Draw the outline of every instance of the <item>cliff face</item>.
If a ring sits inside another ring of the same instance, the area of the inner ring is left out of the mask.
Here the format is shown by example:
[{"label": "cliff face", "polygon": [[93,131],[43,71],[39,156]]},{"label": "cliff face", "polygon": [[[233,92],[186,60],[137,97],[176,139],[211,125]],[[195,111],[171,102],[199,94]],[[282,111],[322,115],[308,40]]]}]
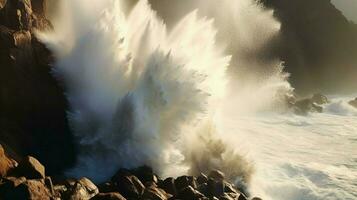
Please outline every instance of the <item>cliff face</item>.
[{"label": "cliff face", "polygon": [[291,82],[298,92],[302,93],[319,91],[329,93],[356,92],[357,60],[357,25],[347,20],[339,10],[334,7],[330,0],[265,0],[261,0],[266,6],[275,9],[275,15],[282,24],[281,34],[282,36],[281,47],[278,54],[285,63],[286,61],[287,71],[291,73]]},{"label": "cliff face", "polygon": [[39,158],[48,168],[49,174],[60,172],[74,161],[74,148],[73,139],[70,133],[66,113],[68,106],[62,89],[50,73],[53,59],[51,53],[36,37],[34,33],[36,29],[40,30],[51,29],[51,23],[45,18],[44,11],[46,1],[42,0],[0,0],[0,111],[0,142],[11,151],[19,157],[30,154]]}]

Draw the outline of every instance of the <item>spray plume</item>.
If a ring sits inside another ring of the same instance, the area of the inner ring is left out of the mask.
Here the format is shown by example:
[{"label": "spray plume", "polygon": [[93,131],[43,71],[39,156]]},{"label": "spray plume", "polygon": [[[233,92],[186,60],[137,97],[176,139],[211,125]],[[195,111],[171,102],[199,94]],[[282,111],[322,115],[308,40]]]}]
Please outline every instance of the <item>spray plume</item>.
[{"label": "spray plume", "polygon": [[[42,40],[55,52],[58,59],[53,74],[64,83],[68,100],[71,106],[68,116],[71,122],[73,131],[77,139],[80,153],[77,165],[66,174],[70,176],[87,176],[99,182],[107,180],[120,167],[130,168],[142,165],[151,165],[161,176],[174,176],[189,173],[194,174],[220,168],[227,176],[238,184],[245,184],[250,181],[253,170],[252,164],[239,155],[234,145],[229,145],[225,140],[225,135],[214,128],[217,124],[224,123],[219,116],[228,114],[226,107],[235,114],[243,110],[235,103],[252,101],[253,97],[234,90],[236,81],[230,81],[226,73],[230,62],[232,67],[245,68],[248,52],[253,52],[265,45],[266,41],[279,31],[274,20],[271,29],[263,28],[267,33],[265,38],[258,41],[251,37],[255,34],[244,33],[244,19],[251,19],[247,16],[238,21],[237,9],[230,10],[227,17],[233,17],[238,24],[234,24],[232,32],[226,32],[231,22],[223,26],[222,24],[226,17],[218,16],[218,11],[213,12],[211,7],[204,7],[201,1],[196,4],[202,11],[192,11],[174,24],[169,32],[164,23],[151,8],[147,0],[141,0],[128,12],[125,8],[126,1],[94,1],[88,6],[84,0],[63,0],[61,4],[63,8],[58,21],[54,21],[55,31],[50,33],[39,33]],[[258,88],[257,96],[273,102],[277,93],[286,93],[290,88],[276,61],[269,61],[273,69],[254,89]],[[255,7],[251,3],[228,0],[221,5],[240,5],[238,9],[254,8],[253,11],[260,14],[258,18],[251,17],[257,21],[265,17],[270,20],[260,6]],[[210,20],[205,17],[199,17],[203,12],[216,20]],[[214,26],[219,27],[218,37]],[[258,30],[250,27],[250,33]],[[243,80],[240,88],[246,88]],[[225,54],[234,54],[233,59]],[[225,50],[219,46],[228,46]],[[237,94],[241,95],[238,102]],[[263,84],[267,89],[261,89]]]}]

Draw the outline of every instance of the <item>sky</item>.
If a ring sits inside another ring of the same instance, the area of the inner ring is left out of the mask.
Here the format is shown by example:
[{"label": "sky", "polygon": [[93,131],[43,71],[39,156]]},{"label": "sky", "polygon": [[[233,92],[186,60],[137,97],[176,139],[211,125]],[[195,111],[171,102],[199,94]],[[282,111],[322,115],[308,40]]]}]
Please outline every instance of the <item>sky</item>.
[{"label": "sky", "polygon": [[350,20],[355,21],[353,22],[357,23],[357,0],[332,0],[332,2],[338,9],[342,11],[345,16]]}]

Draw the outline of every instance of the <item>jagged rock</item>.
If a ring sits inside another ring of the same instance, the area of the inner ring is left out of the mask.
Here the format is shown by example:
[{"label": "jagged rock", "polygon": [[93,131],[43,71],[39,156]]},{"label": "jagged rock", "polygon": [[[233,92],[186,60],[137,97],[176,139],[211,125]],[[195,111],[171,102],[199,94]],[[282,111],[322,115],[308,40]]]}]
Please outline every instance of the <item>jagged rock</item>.
[{"label": "jagged rock", "polygon": [[201,173],[197,178],[197,183],[200,184],[207,183],[208,182],[208,178],[205,174]]},{"label": "jagged rock", "polygon": [[162,189],[157,187],[156,183],[152,182],[149,186],[146,187],[144,192],[142,196],[142,199],[153,200],[166,200],[172,197],[172,195],[165,192],[166,191]]},{"label": "jagged rock", "polygon": [[208,189],[208,184],[206,183],[204,183],[202,184],[197,187],[197,191],[198,191],[206,196],[210,196],[209,187]]},{"label": "jagged rock", "polygon": [[177,199],[186,200],[199,200],[205,197],[203,194],[198,191],[196,191],[193,187],[189,186],[187,187],[182,189],[177,196]]},{"label": "jagged rock", "polygon": [[17,199],[26,200],[49,200],[52,196],[51,192],[48,189],[45,185],[43,179],[37,180],[27,180],[26,181],[24,177],[21,178],[9,180],[8,179],[6,183],[4,183],[5,185],[0,186],[1,190],[0,195],[2,198],[0,199],[9,200],[13,200]]},{"label": "jagged rock", "polygon": [[329,101],[327,97],[321,94],[314,94],[311,99],[313,103],[315,103],[319,105],[321,105],[329,103]]},{"label": "jagged rock", "polygon": [[210,178],[208,182],[208,196],[210,197],[214,196],[219,197],[223,195],[224,195],[225,189],[225,185],[223,181],[217,181],[211,178]]},{"label": "jagged rock", "polygon": [[297,114],[301,115],[305,115],[310,112],[316,112],[320,113],[323,112],[323,108],[321,106],[317,105],[310,99],[304,99],[296,102],[294,106],[294,112]]},{"label": "jagged rock", "polygon": [[27,178],[28,179],[44,179],[45,177],[45,168],[36,158],[29,156],[27,156],[21,161],[16,169],[14,169],[14,175],[18,177],[23,176]]},{"label": "jagged rock", "polygon": [[114,193],[100,193],[95,196],[96,197],[91,198],[91,200],[126,200],[120,193],[116,193],[112,192]]},{"label": "jagged rock", "polygon": [[208,176],[208,178],[210,178],[216,181],[222,181],[226,178],[225,177],[224,173],[218,170],[214,170],[210,172]]},{"label": "jagged rock", "polygon": [[245,195],[241,194],[240,193],[238,200],[248,200],[248,199]]},{"label": "jagged rock", "polygon": [[33,0],[31,1],[32,5],[32,8],[33,10],[36,14],[45,16],[46,12],[47,4],[48,3],[47,0]]},{"label": "jagged rock", "polygon": [[135,175],[141,182],[145,184],[147,182],[153,182],[158,183],[158,180],[157,175],[155,175],[151,167],[146,166],[142,166],[137,168],[133,170],[132,171],[133,175]]},{"label": "jagged rock", "polygon": [[143,193],[145,189],[145,187],[142,183],[136,176],[132,175],[131,175],[130,171],[124,169],[121,169],[113,176],[112,180],[117,186],[117,191],[122,194],[125,198],[129,199],[130,198],[139,198]]},{"label": "jagged rock", "polygon": [[349,104],[356,108],[357,108],[357,98],[355,98],[355,99],[349,102]]},{"label": "jagged rock", "polygon": [[159,187],[163,189],[168,193],[174,195],[178,194],[177,193],[175,185],[175,179],[171,177],[170,177],[168,178],[167,178],[163,181],[159,183]]},{"label": "jagged rock", "polygon": [[85,178],[81,178],[80,180],[76,181],[74,185],[73,184],[72,182],[69,184],[70,186],[67,191],[63,194],[64,199],[75,200],[86,200],[90,199],[95,196],[99,193],[98,189],[89,179]]},{"label": "jagged rock", "polygon": [[195,178],[191,176],[181,176],[177,178],[176,178],[174,182],[175,182],[175,185],[176,189],[178,192],[183,189],[188,187],[189,186],[190,186],[195,189],[196,187],[197,189],[197,186]]},{"label": "jagged rock", "polygon": [[14,160],[8,157],[5,153],[5,151],[1,144],[0,147],[0,178],[7,176],[7,174],[17,166],[17,162]]},{"label": "jagged rock", "polygon": [[46,19],[44,15],[39,14],[41,5],[45,4],[45,0],[0,0],[0,108],[1,112],[0,125],[0,142],[5,144],[15,152],[18,156],[32,155],[41,160],[46,167],[46,171],[50,174],[58,174],[73,164],[75,160],[75,154],[74,139],[69,128],[66,110],[68,110],[68,104],[63,89],[51,74],[51,63],[53,63],[53,54],[36,38],[35,29],[44,30],[52,29],[51,23]]},{"label": "jagged rock", "polygon": [[99,192],[102,193],[108,193],[113,192],[117,190],[118,190],[117,185],[115,183],[109,182],[105,182],[107,183],[103,183],[99,185],[98,186]]}]

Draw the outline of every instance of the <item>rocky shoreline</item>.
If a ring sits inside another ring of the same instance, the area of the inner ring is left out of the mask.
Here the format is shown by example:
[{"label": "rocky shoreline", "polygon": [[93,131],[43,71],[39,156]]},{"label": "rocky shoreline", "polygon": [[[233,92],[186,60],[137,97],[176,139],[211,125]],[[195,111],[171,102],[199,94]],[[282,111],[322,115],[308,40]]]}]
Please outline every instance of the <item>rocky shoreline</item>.
[{"label": "rocky shoreline", "polygon": [[[124,169],[119,169],[115,175],[107,182],[96,185],[89,179],[84,177],[79,179],[69,179],[61,177],[50,177],[45,175],[45,168],[35,157],[27,156],[18,162],[11,158],[5,153],[4,148],[0,145],[0,174],[1,178],[0,185],[0,199],[5,200],[87,200],[123,200],[127,199],[132,200],[179,200],[203,200],[214,199],[225,200],[247,200],[246,195],[226,179],[223,173],[217,170],[211,171],[208,175],[202,174],[198,176],[182,176],[175,178],[171,177],[163,179],[156,175],[150,167],[144,166],[132,170]],[[251,200],[260,200],[260,198],[255,197]]]}]

